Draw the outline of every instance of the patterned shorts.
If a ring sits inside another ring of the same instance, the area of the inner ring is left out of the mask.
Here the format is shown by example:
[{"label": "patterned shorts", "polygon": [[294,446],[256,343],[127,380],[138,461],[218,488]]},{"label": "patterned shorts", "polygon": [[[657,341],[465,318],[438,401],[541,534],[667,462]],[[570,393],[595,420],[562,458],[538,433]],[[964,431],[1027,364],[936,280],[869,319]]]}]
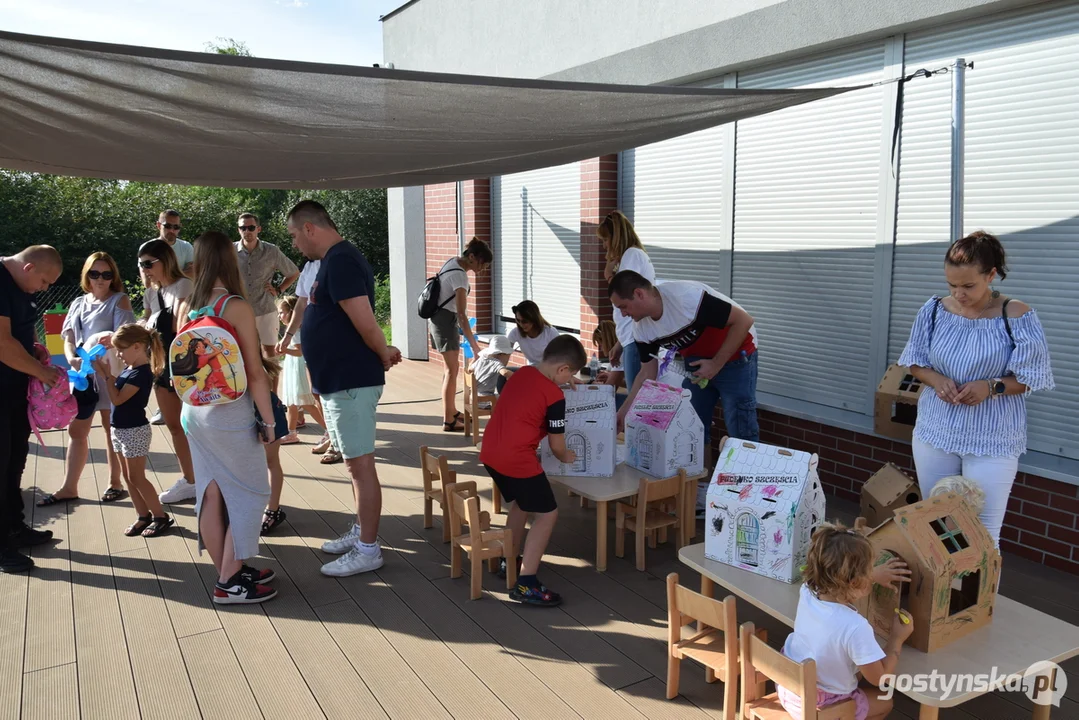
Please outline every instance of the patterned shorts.
[{"label": "patterned shorts", "polygon": [[113,450],[125,458],[133,458],[144,457],[148,456],[152,435],[151,425],[147,424],[132,428],[111,428],[111,437]]}]

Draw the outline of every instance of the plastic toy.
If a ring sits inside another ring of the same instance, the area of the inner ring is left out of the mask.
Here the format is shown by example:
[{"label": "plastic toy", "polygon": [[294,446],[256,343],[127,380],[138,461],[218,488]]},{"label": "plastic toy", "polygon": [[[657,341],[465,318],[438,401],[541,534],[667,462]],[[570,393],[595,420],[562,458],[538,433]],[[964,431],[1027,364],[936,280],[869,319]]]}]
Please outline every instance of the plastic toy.
[{"label": "plastic toy", "polygon": [[100,344],[96,344],[88,351],[80,347],[76,351],[82,361],[79,370],[72,369],[68,369],[67,373],[69,380],[73,385],[76,390],[81,391],[86,390],[88,386],[88,375],[94,375],[93,362],[104,356],[107,351],[105,347]]}]

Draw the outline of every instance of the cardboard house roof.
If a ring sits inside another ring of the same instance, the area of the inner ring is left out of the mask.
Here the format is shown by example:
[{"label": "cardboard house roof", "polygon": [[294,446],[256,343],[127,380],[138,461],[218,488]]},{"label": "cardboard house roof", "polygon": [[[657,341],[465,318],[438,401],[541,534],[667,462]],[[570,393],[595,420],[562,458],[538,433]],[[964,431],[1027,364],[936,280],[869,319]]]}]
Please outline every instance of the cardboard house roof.
[{"label": "cardboard house roof", "polygon": [[[991,536],[963,498],[953,493],[946,493],[897,509],[894,516],[882,524],[875,532],[892,524],[905,536],[925,567],[935,574],[943,573],[945,569],[969,558],[979,556],[995,547]],[[950,518],[956,527],[934,528],[931,524],[946,517]],[[964,537],[957,540],[956,533]]]},{"label": "cardboard house roof", "polygon": [[353,188],[409,186],[502,175],[599,156],[850,91],[853,87],[762,90],[610,85],[470,76],[284,61],[97,43],[0,32],[0,168],[65,175],[244,188]]}]

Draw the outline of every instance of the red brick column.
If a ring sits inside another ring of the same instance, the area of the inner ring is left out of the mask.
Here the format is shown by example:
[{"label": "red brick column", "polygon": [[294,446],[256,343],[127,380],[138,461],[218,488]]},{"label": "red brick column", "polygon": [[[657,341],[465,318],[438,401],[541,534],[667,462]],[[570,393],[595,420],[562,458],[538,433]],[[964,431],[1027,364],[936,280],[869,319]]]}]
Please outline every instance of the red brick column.
[{"label": "red brick column", "polygon": [[607,284],[603,274],[606,263],[604,250],[595,232],[598,225],[606,215],[617,208],[618,178],[618,159],[616,154],[581,161],[580,262],[581,299],[580,318],[581,339],[590,356],[596,349],[592,343],[592,335],[601,320],[612,319],[612,309],[607,292]]},{"label": "red brick column", "polygon": [[[474,237],[491,244],[492,240],[491,227],[491,184],[489,179],[467,181],[463,184],[465,241],[466,245]],[[471,292],[468,305],[469,309],[469,316],[477,319],[477,332],[492,332],[493,296],[492,269],[485,274],[471,277]]]}]

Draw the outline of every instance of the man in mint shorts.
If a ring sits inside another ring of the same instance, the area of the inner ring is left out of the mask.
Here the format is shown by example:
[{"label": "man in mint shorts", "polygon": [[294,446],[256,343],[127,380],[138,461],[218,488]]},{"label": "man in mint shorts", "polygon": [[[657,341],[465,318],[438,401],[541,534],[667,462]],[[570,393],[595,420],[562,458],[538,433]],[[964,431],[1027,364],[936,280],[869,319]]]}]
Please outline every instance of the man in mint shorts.
[{"label": "man in mint shorts", "polygon": [[375,465],[376,410],[385,382],[385,371],[402,360],[400,351],[388,345],[374,314],[375,282],[371,267],[359,250],[343,239],[322,204],[307,199],[297,204],[287,215],[287,227],[296,248],[311,260],[322,260],[302,320],[303,333],[302,352],[311,375],[313,389],[320,394],[332,444],[344,456],[353,484],[357,507],[355,524],[339,538],[325,543],[322,549],[342,556],[321,568],[323,575],[346,576],[379,569],[383,561],[377,537],[381,512],[381,491]]}]

